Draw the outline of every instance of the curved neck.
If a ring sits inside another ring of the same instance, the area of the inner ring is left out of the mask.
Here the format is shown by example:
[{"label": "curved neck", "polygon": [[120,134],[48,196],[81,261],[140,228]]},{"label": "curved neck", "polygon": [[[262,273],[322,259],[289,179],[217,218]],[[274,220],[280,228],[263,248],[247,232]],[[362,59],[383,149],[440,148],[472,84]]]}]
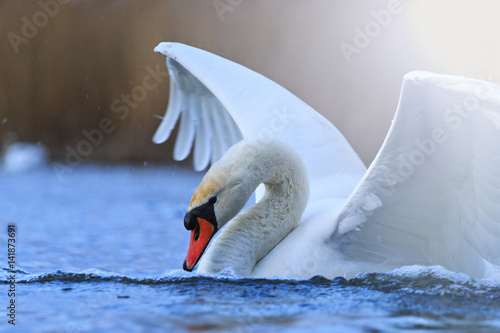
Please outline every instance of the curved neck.
[{"label": "curved neck", "polygon": [[290,146],[275,141],[264,144],[260,143],[253,147],[260,151],[249,161],[242,173],[245,177],[250,194],[261,184],[265,184],[266,192],[261,200],[232,219],[228,224],[214,240],[199,264],[198,272],[212,274],[218,272],[227,267],[232,267],[238,276],[249,276],[257,263],[264,257],[292,231],[298,224],[307,203],[309,191],[305,166],[300,158]]}]

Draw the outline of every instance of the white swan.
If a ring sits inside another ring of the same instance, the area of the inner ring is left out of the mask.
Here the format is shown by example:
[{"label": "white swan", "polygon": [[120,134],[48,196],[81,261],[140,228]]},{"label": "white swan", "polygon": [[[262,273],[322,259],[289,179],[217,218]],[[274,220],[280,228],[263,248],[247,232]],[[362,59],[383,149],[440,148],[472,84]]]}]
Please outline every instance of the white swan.
[{"label": "white swan", "polygon": [[[198,272],[213,273],[230,265],[239,276],[269,276],[310,277],[315,275],[350,277],[360,272],[386,271],[404,265],[438,265],[479,278],[495,276],[500,269],[500,87],[480,81],[414,71],[405,76],[397,113],[384,143],[368,171],[344,138],[333,125],[286,89],[247,68],[202,50],[176,43],[162,43],[154,50],[167,56],[167,63],[171,77],[170,100],[167,112],[153,139],[157,143],[165,142],[181,113],[182,115],[173,157],[180,161],[188,156],[194,141],[194,168],[203,170],[211,160],[213,165],[195,192],[185,219],[185,225],[191,231],[191,242],[183,268],[192,270],[199,259]],[[257,190],[257,204],[237,215],[259,183],[266,183],[266,194]],[[228,225],[214,240],[204,256],[204,251],[214,234],[228,221]],[[229,147],[243,138],[219,161]],[[309,198],[306,204],[308,182]]]}]

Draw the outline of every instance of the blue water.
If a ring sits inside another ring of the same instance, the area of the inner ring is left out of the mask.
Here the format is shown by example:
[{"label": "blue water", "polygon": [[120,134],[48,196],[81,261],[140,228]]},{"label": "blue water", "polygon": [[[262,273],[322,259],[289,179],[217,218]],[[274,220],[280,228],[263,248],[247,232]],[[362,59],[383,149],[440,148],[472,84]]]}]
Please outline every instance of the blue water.
[{"label": "blue water", "polygon": [[[310,280],[276,279],[237,279],[228,270],[214,277],[205,277],[180,270],[188,245],[189,234],[183,227],[182,220],[191,196],[202,176],[176,167],[153,167],[147,166],[85,166],[74,169],[60,180],[50,168],[18,173],[0,174],[0,248],[7,250],[7,224],[16,224],[16,271],[7,270],[7,254],[1,258],[0,331],[35,332],[163,332],[167,331],[308,332],[396,332],[405,331],[500,332],[500,282],[475,281],[464,275],[451,272],[439,267],[406,267],[384,274],[367,273],[350,280],[339,278],[329,280],[318,276]],[[16,274],[16,327],[7,323],[6,308],[9,303],[7,278]]]}]

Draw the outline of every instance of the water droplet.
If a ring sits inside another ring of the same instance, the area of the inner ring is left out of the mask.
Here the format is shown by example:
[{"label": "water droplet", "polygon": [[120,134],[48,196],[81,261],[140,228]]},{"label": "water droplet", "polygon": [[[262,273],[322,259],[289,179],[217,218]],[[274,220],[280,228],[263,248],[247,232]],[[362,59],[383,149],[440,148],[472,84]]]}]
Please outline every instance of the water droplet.
[{"label": "water droplet", "polygon": [[5,118],[2,120],[2,124],[5,124],[7,122],[7,118]]}]

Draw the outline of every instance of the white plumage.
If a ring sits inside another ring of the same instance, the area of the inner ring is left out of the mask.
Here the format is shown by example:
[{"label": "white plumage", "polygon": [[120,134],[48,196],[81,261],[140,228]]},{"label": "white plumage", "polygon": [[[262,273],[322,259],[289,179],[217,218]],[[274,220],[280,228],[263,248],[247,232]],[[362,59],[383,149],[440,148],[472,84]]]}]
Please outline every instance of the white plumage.
[{"label": "white plumage", "polygon": [[310,189],[309,201],[299,226],[271,250],[252,271],[252,275],[263,276],[273,275],[307,277],[320,274],[328,277],[349,276],[365,271],[386,271],[400,266],[413,264],[438,265],[476,277],[487,277],[499,271],[500,255],[500,88],[486,82],[457,77],[413,71],[405,76],[399,104],[395,118],[384,143],[368,171],[345,139],[333,125],[298,98],[276,83],[242,66],[202,50],[176,43],[162,43],[154,50],[165,55],[171,76],[170,100],[166,115],[154,137],[156,144],[167,140],[180,114],[181,123],[173,157],[178,160],[187,158],[194,141],[194,168],[200,170],[220,159],[229,147],[243,138],[272,139],[283,141],[293,147],[306,166]]}]

